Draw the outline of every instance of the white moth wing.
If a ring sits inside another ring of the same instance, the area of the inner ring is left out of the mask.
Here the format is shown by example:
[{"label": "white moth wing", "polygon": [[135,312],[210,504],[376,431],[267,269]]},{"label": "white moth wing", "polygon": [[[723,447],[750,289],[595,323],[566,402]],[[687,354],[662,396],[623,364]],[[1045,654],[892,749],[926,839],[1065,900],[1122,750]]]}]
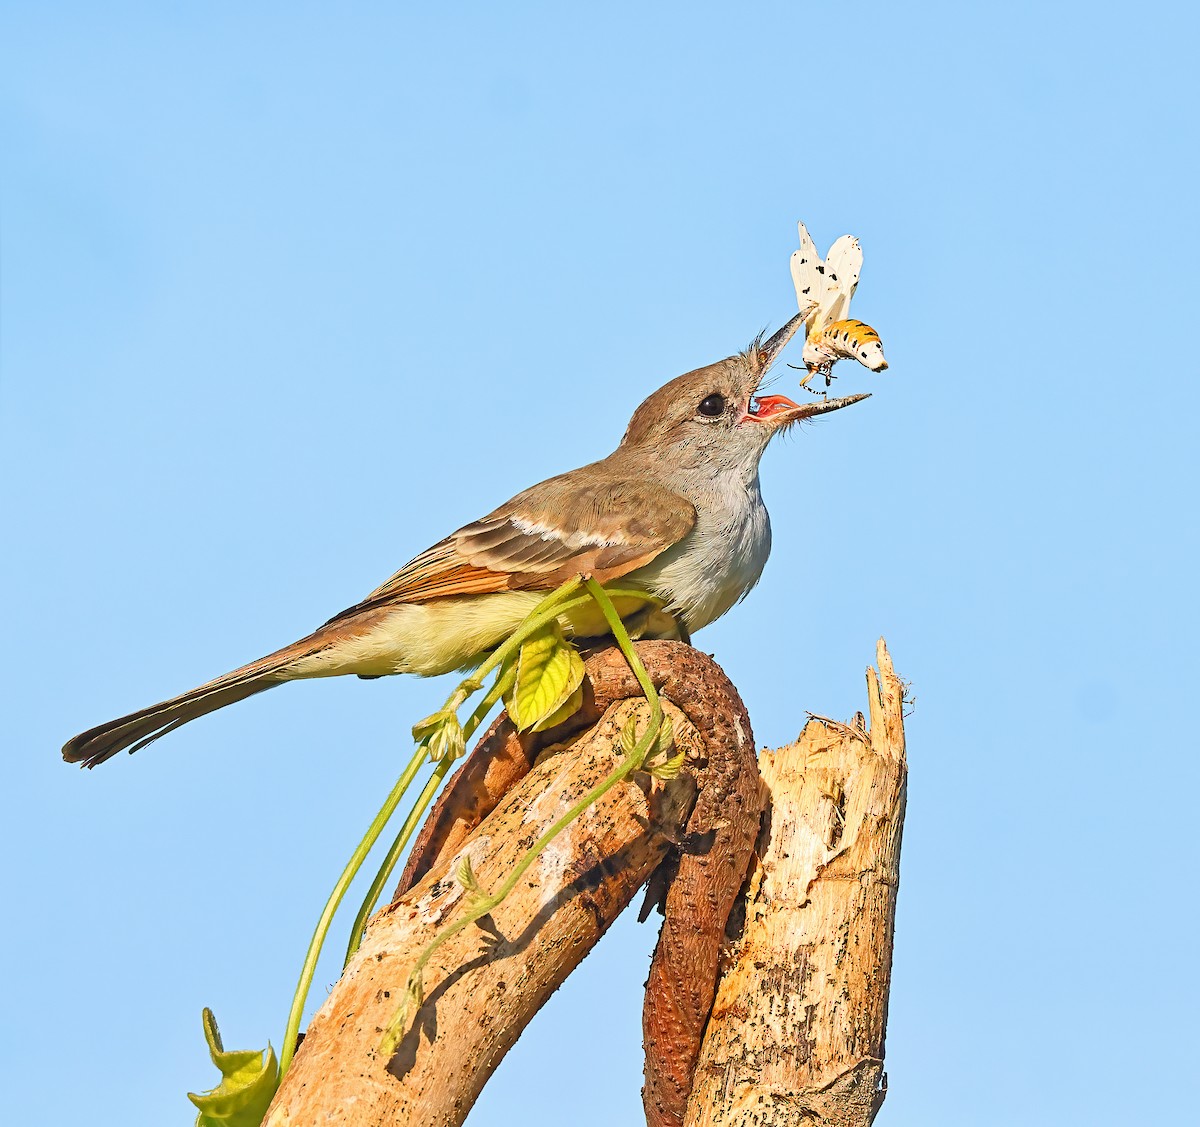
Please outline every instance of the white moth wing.
[{"label": "white moth wing", "polygon": [[812,238],[801,221],[798,225],[800,248],[792,254],[790,264],[792,277],[796,292],[798,307],[801,311],[808,310],[805,320],[807,331],[812,329],[824,290],[823,264]]},{"label": "white moth wing", "polygon": [[852,236],[844,235],[835,242],[828,253],[824,265],[824,289],[816,322],[821,326],[848,318],[851,298],[858,284],[862,265],[862,252],[860,243]]}]

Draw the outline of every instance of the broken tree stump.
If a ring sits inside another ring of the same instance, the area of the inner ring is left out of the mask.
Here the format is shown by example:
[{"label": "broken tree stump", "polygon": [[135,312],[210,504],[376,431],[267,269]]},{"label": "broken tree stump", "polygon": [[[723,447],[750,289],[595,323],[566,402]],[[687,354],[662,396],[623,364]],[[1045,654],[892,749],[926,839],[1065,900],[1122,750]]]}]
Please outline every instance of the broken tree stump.
[{"label": "broken tree stump", "polygon": [[[647,714],[636,683],[616,650],[589,656],[584,707],[562,727],[539,735],[517,734],[504,717],[496,722],[448,786],[422,833],[393,902],[372,920],[362,946],[316,1017],[266,1117],[268,1127],[324,1122],[363,1127],[402,1122],[408,1127],[459,1127],[499,1061],[543,1002],[574,968],[648,877],[666,918],[646,989],[646,1121],[653,1127],[860,1127],[871,1124],[886,1092],[883,1058],[906,775],[902,687],[881,639],[878,674],[868,669],[870,728],[860,713],[850,725],[813,716],[795,745],[762,755],[763,782],[756,771],[749,722],[737,693],[711,659],[680,643],[650,642],[637,645],[687,758],[683,773],[666,782],[639,775],[611,791],[559,837],[483,928],[470,928],[442,947],[426,971],[424,1000],[397,1054],[383,1061],[377,1047],[420,950],[459,910],[464,893],[452,875],[466,856],[483,887],[495,887],[532,841],[618,763],[621,726],[631,713]],[[744,908],[744,924],[729,943],[725,923],[736,901]],[[759,816],[769,786],[770,806],[759,832]],[[721,954],[727,964],[713,1002]],[[743,883],[757,833],[757,858]]]},{"label": "broken tree stump", "polygon": [[796,744],[760,755],[760,769],[771,796],[745,898],[745,924],[720,983],[695,1074],[686,1120],[687,1127],[860,1127],[871,1124],[887,1090],[883,1062],[907,770],[903,724],[904,690],[882,639],[877,648],[879,671],[868,669],[869,732],[861,714],[850,725],[812,716]]}]

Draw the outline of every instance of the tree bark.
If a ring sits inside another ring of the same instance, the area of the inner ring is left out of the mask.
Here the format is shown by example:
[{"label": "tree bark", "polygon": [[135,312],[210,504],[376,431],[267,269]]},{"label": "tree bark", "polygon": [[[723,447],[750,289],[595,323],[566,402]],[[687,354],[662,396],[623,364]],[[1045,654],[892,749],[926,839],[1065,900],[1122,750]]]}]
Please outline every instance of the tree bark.
[{"label": "tree bark", "polygon": [[[494,915],[443,946],[425,972],[425,998],[394,1058],[383,1061],[376,1050],[419,952],[461,909],[462,892],[452,875],[467,856],[484,888],[495,887],[541,832],[617,765],[620,728],[631,711],[647,714],[636,683],[616,650],[589,656],[584,708],[566,725],[538,736],[518,735],[502,717],[451,781],[420,836],[393,903],[371,922],[363,945],[315,1019],[264,1123],[459,1127],[500,1059],[532,1017],[653,872],[652,895],[667,913],[645,995],[646,1113],[650,1127],[706,1127],[870,1124],[882,1101],[884,1040],[905,787],[903,689],[881,640],[878,675],[868,669],[871,729],[860,714],[849,726],[814,716],[795,745],[762,756],[772,807],[758,832],[766,789],[756,770],[749,722],[736,691],[709,658],[679,643],[638,644],[687,758],[683,774],[663,784],[643,775],[612,790],[558,838]],[[741,936],[726,942],[728,910],[740,899],[746,908]],[[721,953],[728,964],[713,1005]],[[757,862],[744,880],[757,834]]]},{"label": "tree bark", "polygon": [[882,639],[877,650],[879,673],[868,669],[869,733],[861,714],[849,725],[813,716],[795,745],[760,755],[760,769],[771,796],[747,890],[745,925],[720,984],[696,1070],[686,1118],[687,1127],[861,1127],[872,1122],[885,1095],[884,1044],[907,771],[903,726],[903,689]]},{"label": "tree bark", "polygon": [[687,754],[684,772],[663,784],[643,775],[614,788],[556,839],[509,897],[490,915],[488,934],[471,927],[440,948],[424,972],[425,998],[395,1056],[384,1061],[376,1048],[401,999],[409,971],[426,944],[457,916],[464,892],[451,876],[465,855],[484,889],[494,888],[541,833],[619,764],[620,730],[631,712],[648,714],[635,681],[615,650],[589,657],[585,709],[566,726],[533,740],[517,736],[505,720],[493,726],[431,817],[393,903],[373,919],[361,947],[315,1019],[264,1121],[270,1127],[333,1123],[356,1127],[400,1122],[409,1127],[458,1127],[485,1082],[535,1012],[591,948],[671,849],[684,848],[678,870],[717,925],[707,937],[665,928],[655,959],[662,969],[647,1028],[662,1068],[648,1067],[648,1117],[662,1125],[681,1123],[692,1069],[712,999],[725,917],[738,895],[759,821],[761,794],[748,719],[736,691],[710,659],[678,643],[641,643],[638,648],[672,718],[676,746]]}]

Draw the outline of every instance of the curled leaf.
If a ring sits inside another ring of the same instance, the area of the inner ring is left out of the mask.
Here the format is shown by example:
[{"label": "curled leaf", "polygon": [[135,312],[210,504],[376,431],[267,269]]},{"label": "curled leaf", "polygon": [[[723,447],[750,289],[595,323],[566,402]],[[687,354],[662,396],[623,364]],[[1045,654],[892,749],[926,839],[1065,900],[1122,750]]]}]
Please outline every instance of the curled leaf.
[{"label": "curled leaf", "polygon": [[379,1051],[386,1059],[390,1059],[395,1053],[406,1032],[411,1018],[420,1008],[424,1001],[422,976],[419,970],[409,976],[401,1002],[384,1032],[379,1045]]},{"label": "curled leaf", "polygon": [[628,758],[636,751],[637,737],[637,720],[636,715],[630,715],[621,732],[621,746],[623,757]]},{"label": "curled leaf", "polygon": [[473,870],[469,856],[464,856],[456,869],[455,878],[462,888],[468,892],[476,893],[481,891],[478,880]]},{"label": "curled leaf", "polygon": [[436,761],[447,759],[452,761],[463,756],[466,750],[463,727],[454,712],[443,716],[439,724],[432,728],[426,738],[431,760]]},{"label": "curled leaf", "polygon": [[686,757],[685,751],[674,752],[674,740],[672,723],[669,716],[664,714],[655,743],[644,769],[654,777],[663,780],[673,779],[679,774]]},{"label": "curled leaf", "polygon": [[654,777],[661,780],[669,780],[677,777],[686,759],[685,751],[680,751],[664,759],[656,759],[653,763],[646,765],[646,770]]},{"label": "curled leaf", "polygon": [[445,710],[440,710],[413,725],[411,730],[414,740],[419,743],[423,740],[442,723],[446,715]]},{"label": "curled leaf", "polygon": [[[668,755],[672,749],[674,741],[672,723],[669,716],[663,715],[653,744],[643,752],[642,763],[650,759]],[[636,715],[631,715],[621,731],[621,747],[623,756],[627,759],[635,755],[640,740]],[[652,769],[647,765],[646,770]]]},{"label": "curled leaf", "polygon": [[222,1079],[217,1087],[203,1094],[188,1093],[188,1098],[199,1110],[195,1127],[259,1127],[280,1081],[278,1066],[273,1048],[268,1043],[267,1050],[225,1051],[215,1019],[210,1009],[204,1008],[202,1015],[204,1032],[212,1061],[221,1073]]},{"label": "curled leaf", "polygon": [[464,911],[471,913],[489,899],[488,893],[482,887],[473,871],[469,857],[464,857],[460,862],[455,872],[455,878],[467,894],[464,900]]},{"label": "curled leaf", "polygon": [[658,732],[654,754],[659,755],[666,755],[672,750],[674,743],[673,724],[669,715],[663,715]]}]

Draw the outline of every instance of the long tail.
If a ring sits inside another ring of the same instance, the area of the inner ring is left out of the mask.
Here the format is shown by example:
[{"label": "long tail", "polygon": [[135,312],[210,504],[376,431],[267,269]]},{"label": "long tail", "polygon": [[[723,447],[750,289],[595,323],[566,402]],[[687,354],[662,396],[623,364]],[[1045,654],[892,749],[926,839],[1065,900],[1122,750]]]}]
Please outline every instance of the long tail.
[{"label": "long tail", "polygon": [[[63,758],[68,762],[94,767],[127,748],[134,752],[189,721],[306,673],[294,671],[298,663],[326,651],[335,650],[338,644],[368,628],[378,616],[364,615],[341,623],[332,621],[304,639],[180,695],[95,727],[72,738],[63,747]],[[354,671],[331,667],[328,672]]]}]

